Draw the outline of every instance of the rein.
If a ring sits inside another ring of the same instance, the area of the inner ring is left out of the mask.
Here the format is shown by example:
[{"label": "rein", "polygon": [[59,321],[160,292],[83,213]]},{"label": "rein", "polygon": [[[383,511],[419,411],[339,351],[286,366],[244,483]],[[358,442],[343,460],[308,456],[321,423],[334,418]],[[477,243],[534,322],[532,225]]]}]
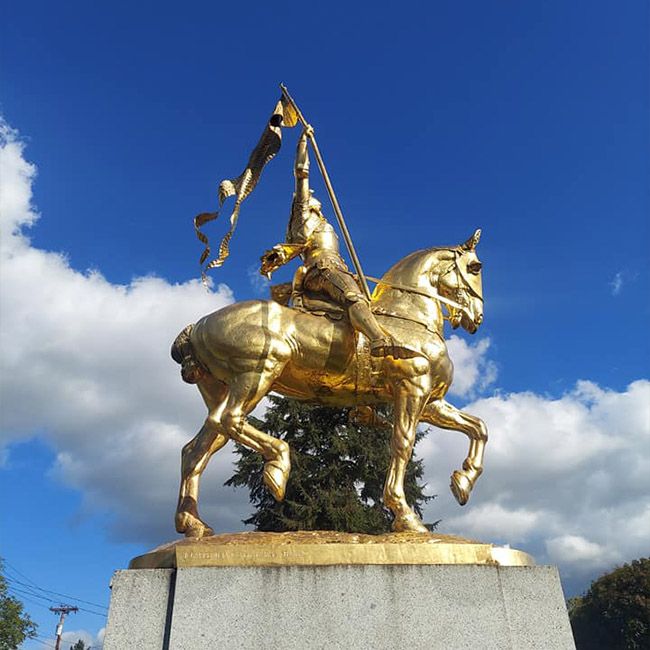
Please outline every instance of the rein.
[{"label": "rein", "polygon": [[434,290],[430,293],[425,291],[422,289],[401,284],[377,278],[370,276],[366,276],[367,279],[378,284],[382,284],[396,289],[423,296],[432,299],[437,300],[458,310],[465,312],[466,308],[458,303],[442,296]]}]

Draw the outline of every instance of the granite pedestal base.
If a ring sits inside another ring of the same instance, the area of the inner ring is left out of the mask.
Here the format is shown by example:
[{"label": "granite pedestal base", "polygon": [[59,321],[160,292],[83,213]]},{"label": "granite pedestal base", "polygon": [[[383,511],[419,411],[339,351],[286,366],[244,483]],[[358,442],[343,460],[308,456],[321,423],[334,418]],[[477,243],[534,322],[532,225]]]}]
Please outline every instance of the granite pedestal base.
[{"label": "granite pedestal base", "polygon": [[164,569],[133,569],[117,572],[112,579],[112,594],[104,650],[158,650],[235,649],[276,650],[357,649],[388,650],[407,649],[538,650],[575,649],[557,569],[547,566],[454,565],[337,565],[329,566],[243,567],[237,566]]}]

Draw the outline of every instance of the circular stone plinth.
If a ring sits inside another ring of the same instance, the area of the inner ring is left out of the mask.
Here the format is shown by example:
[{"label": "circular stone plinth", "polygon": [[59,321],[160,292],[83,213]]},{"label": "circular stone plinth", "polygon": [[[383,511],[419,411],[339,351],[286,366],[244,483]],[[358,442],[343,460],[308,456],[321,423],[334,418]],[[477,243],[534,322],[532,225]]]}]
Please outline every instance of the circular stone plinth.
[{"label": "circular stone plinth", "polygon": [[285,533],[251,532],[221,534],[199,539],[187,538],[166,544],[133,559],[129,564],[130,569],[233,566],[315,566],[338,565],[415,565],[470,564],[512,566],[535,566],[535,560],[525,552],[448,535],[429,533],[396,533],[373,535],[327,531],[298,531]]}]

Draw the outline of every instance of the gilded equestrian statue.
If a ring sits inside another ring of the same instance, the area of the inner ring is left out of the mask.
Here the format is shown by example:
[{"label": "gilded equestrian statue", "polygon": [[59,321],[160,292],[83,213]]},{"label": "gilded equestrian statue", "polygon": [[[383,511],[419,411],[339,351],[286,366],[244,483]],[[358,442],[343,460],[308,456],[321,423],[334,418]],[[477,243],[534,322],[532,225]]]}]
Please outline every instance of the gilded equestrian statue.
[{"label": "gilded equestrian statue", "polygon": [[458,502],[464,506],[481,472],[487,435],[486,425],[478,418],[457,409],[444,399],[453,380],[453,368],[444,339],[442,305],[446,307],[450,324],[474,334],[483,320],[481,265],[476,253],[480,230],[459,246],[424,249],[413,253],[396,263],[379,281],[372,295],[371,310],[381,328],[392,340],[414,353],[402,359],[392,355],[372,356],[366,335],[356,331],[347,318],[333,319],[272,301],[257,300],[235,303],[206,316],[183,330],[172,346],[172,357],[182,365],[183,380],[197,385],[209,412],[199,433],[183,448],[180,491],[176,519],[177,531],[189,537],[203,537],[214,533],[198,514],[199,480],[211,456],[231,439],[261,454],[265,458],[264,482],[275,498],[282,501],[291,470],[288,444],[255,428],[246,418],[264,396],[272,391],[293,398],[344,407],[392,403],[394,415],[389,467],[384,488],[384,502],[394,515],[393,530],[421,532],[428,530],[404,498],[404,475],[413,450],[417,424],[423,422],[464,433],[470,439],[468,455],[451,477],[451,490]]},{"label": "gilded equestrian statue", "polygon": [[[468,453],[460,469],[453,472],[450,487],[459,504],[464,505],[482,471],[487,428],[479,418],[459,410],[444,399],[453,380],[453,368],[444,339],[443,320],[474,334],[483,320],[481,265],[476,253],[480,229],[461,245],[426,249],[412,253],[392,266],[370,293],[310,125],[306,121],[283,85],[283,95],[243,173],[235,179],[222,181],[219,190],[220,205],[229,196],[237,196],[228,231],[219,248],[219,256],[205,268],[219,267],[227,257],[241,203],[256,185],[264,166],[280,149],[281,128],[302,122],[304,129],[299,139],[294,171],[296,183],[285,244],[278,244],[262,256],[261,273],[268,275],[293,258],[302,259],[286,299],[245,301],[227,306],[186,327],[175,340],[171,350],[186,382],[196,384],[209,411],[201,430],[182,450],[181,480],[176,519],[176,531],[198,539],[214,532],[198,515],[199,480],[211,456],[231,439],[264,456],[263,482],[277,500],[283,500],[291,469],[289,444],[255,428],[247,418],[263,397],[273,391],[292,398],[343,407],[354,407],[368,418],[374,405],[392,404],[394,421],[390,447],[390,462],[384,488],[384,503],[394,513],[393,531],[427,532],[426,527],[405,499],[404,475],[412,453],[418,422],[463,432],[470,440]],[[309,189],[308,140],[312,146],[357,274],[352,275],[339,252],[338,238]],[[200,228],[219,213],[202,213],[195,218],[196,233],[206,247],[200,261],[204,262],[211,250]]]}]

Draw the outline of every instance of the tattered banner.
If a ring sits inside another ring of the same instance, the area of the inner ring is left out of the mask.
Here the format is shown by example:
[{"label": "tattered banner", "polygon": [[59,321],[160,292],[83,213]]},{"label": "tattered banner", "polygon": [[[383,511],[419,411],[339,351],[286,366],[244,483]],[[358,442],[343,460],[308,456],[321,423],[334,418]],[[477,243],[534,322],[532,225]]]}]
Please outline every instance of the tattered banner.
[{"label": "tattered banner", "polygon": [[222,266],[229,255],[229,245],[238,221],[241,204],[246,197],[250,195],[260,179],[263,168],[280,150],[282,137],[281,132],[281,127],[294,127],[298,121],[298,116],[292,105],[287,102],[282,98],[277,104],[257,145],[251,153],[246,168],[240,176],[234,179],[225,179],[220,183],[218,191],[219,208],[217,212],[201,213],[194,218],[194,226],[197,237],[204,244],[205,248],[200,258],[200,263],[202,267],[210,255],[211,250],[207,236],[200,230],[202,226],[218,217],[224,202],[229,196],[237,196],[230,218],[230,228],[220,243],[217,257],[211,260],[202,270],[203,283],[207,282],[206,271]]}]

